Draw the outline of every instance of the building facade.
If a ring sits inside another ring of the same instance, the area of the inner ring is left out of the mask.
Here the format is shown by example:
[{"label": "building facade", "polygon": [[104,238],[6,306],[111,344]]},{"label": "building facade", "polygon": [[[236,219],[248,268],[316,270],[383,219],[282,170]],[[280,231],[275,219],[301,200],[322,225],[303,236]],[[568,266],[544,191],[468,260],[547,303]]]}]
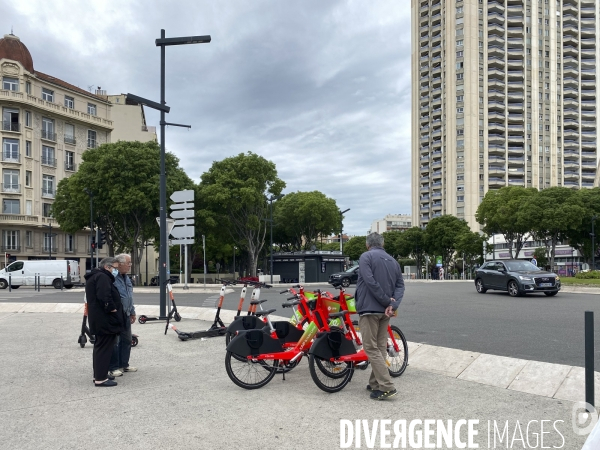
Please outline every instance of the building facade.
[{"label": "building facade", "polygon": [[376,220],[372,222],[369,232],[370,233],[376,232],[381,234],[381,233],[389,231],[402,231],[411,228],[412,220],[412,216],[407,214],[389,214],[382,219]]},{"label": "building facade", "polygon": [[124,141],[138,141],[142,142],[157,141],[156,127],[152,126],[147,126],[143,106],[128,99],[124,93],[119,95],[109,95],[105,98],[111,103],[111,118],[113,122],[113,129],[111,133],[111,142]]},{"label": "building facade", "polygon": [[447,213],[465,219],[473,230],[480,229],[474,215],[487,190],[506,186],[521,186],[541,189],[552,186],[583,188],[594,187],[597,171],[597,116],[598,4],[595,0],[412,0],[412,196],[414,225],[424,226],[434,217]]}]

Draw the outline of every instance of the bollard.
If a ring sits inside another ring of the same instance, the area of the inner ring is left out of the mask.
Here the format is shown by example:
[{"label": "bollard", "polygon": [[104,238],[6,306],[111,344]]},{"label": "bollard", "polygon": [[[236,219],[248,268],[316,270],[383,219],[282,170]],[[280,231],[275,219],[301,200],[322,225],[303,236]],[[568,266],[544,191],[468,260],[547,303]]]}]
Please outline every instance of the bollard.
[{"label": "bollard", "polygon": [[9,272],[9,277],[7,278],[9,278],[8,282],[9,288],[9,292],[12,292],[11,279],[11,275]]},{"label": "bollard", "polygon": [[34,274],[34,292],[37,291],[37,274]]},{"label": "bollard", "polygon": [[64,282],[62,274],[61,275],[60,281],[61,287],[61,291],[63,291],[64,287]]},{"label": "bollard", "polygon": [[585,382],[586,402],[595,407],[594,376],[594,328],[593,311],[585,311]]}]

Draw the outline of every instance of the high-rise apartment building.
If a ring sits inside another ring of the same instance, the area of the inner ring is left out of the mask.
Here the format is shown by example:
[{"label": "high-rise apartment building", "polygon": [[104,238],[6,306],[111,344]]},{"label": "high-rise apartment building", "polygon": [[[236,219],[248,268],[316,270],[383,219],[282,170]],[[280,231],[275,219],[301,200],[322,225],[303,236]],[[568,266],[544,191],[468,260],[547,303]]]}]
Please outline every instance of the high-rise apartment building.
[{"label": "high-rise apartment building", "polygon": [[598,3],[593,0],[412,0],[412,186],[413,218],[415,225],[422,226],[441,214],[451,214],[466,220],[474,231],[480,229],[475,219],[476,210],[486,191],[507,186],[534,187],[540,189],[552,186],[580,188],[593,187],[597,171],[597,115]]}]

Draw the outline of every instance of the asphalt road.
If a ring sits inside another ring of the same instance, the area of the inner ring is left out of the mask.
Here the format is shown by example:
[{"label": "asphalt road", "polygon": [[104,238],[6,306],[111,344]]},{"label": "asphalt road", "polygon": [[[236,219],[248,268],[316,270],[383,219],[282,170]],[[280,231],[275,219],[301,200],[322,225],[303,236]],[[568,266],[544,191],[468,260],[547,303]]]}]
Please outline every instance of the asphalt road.
[{"label": "asphalt road", "polygon": [[[478,294],[471,282],[438,282],[432,283],[408,282],[406,286],[406,292],[399,310],[399,317],[394,320],[404,332],[408,340],[428,344],[503,356],[578,366],[584,366],[584,311],[594,311],[596,319],[595,368],[600,369],[600,295],[568,293],[559,293],[555,298],[537,294],[514,298],[503,292],[489,291],[485,294]],[[65,302],[82,302],[82,294],[68,291],[60,292],[51,288],[43,289],[41,293],[34,293],[32,289],[22,288],[12,292],[0,291],[0,301]],[[219,294],[177,293],[175,299],[179,306],[215,306]],[[265,309],[276,308],[278,315],[288,316],[290,311],[280,308],[287,295],[278,295],[281,289],[262,289],[260,297],[269,300],[263,305]],[[240,288],[233,293],[226,295],[223,308],[237,310]],[[136,296],[136,304],[158,304],[158,295],[141,293]],[[250,289],[243,310],[247,308],[250,298]],[[325,284],[322,288],[330,290]],[[352,287],[348,292],[355,292]]]}]

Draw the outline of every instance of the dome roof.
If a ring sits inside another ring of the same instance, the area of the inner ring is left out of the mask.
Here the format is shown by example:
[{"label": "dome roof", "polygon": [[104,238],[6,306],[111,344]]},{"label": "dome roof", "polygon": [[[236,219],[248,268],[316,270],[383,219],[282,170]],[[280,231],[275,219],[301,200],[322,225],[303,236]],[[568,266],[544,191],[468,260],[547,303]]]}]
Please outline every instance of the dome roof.
[{"label": "dome roof", "polygon": [[34,73],[33,61],[30,53],[26,46],[23,44],[17,36],[10,34],[6,34],[0,41],[0,59],[5,58],[17,61],[21,63],[28,72]]}]

